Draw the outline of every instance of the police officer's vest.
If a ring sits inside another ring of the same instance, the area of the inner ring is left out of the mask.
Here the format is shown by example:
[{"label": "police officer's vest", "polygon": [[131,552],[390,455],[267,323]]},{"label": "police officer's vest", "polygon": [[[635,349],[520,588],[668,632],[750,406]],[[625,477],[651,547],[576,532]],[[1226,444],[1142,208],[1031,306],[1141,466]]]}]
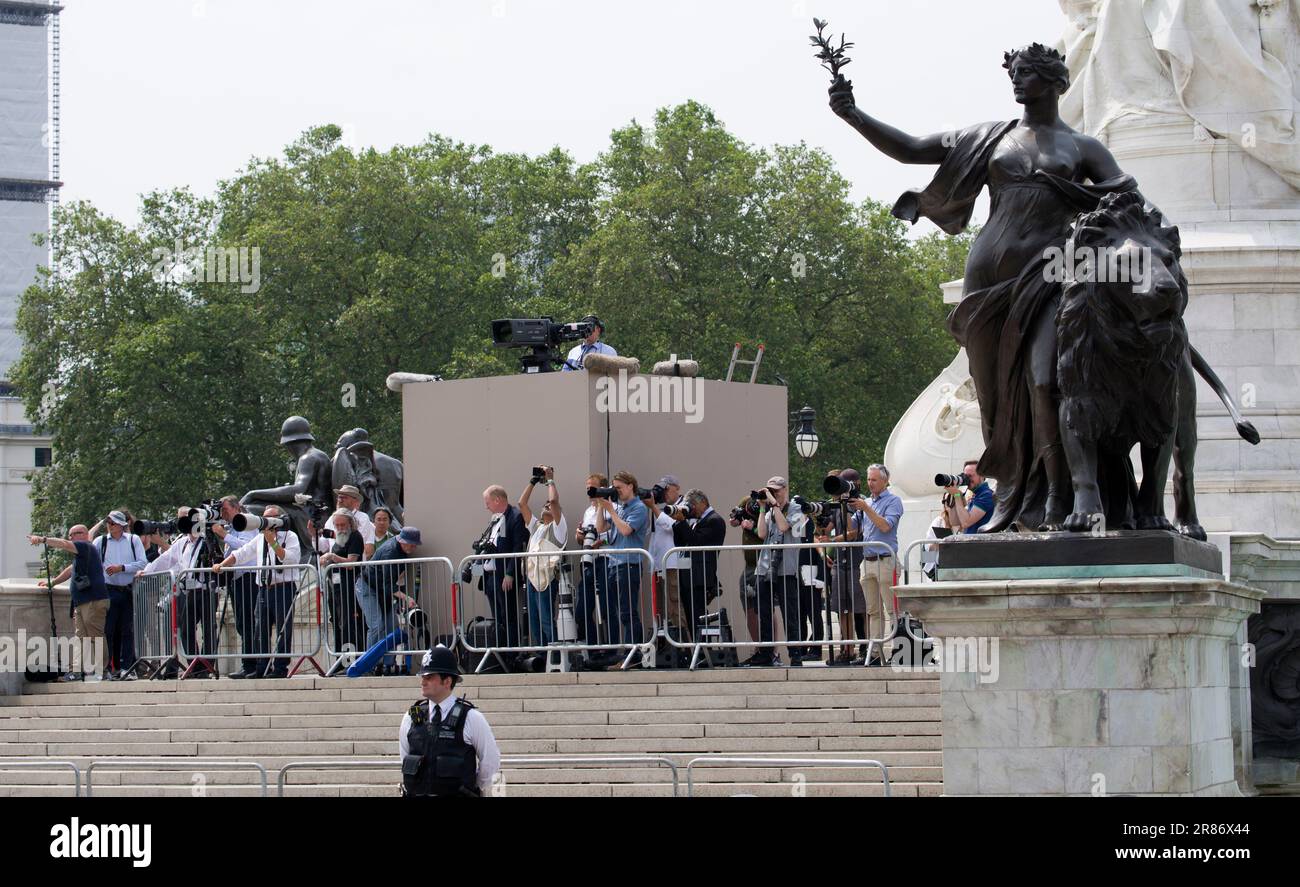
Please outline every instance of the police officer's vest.
[{"label": "police officer's vest", "polygon": [[403,760],[403,793],[407,796],[479,796],[476,751],[463,737],[468,712],[475,707],[463,698],[458,698],[447,717],[435,728],[430,719],[430,700],[421,699],[410,708],[411,725],[407,734],[409,752]]}]

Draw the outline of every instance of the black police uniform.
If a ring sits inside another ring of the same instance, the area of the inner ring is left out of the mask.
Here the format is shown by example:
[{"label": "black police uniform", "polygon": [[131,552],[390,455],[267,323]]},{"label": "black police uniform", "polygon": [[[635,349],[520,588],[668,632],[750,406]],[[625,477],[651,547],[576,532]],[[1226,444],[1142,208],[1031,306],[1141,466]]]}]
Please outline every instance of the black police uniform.
[{"label": "black police uniform", "polygon": [[475,749],[464,738],[465,723],[469,712],[475,707],[463,698],[458,697],[446,719],[441,719],[439,706],[426,699],[418,700],[409,710],[411,725],[407,734],[408,752],[403,761],[403,795],[409,797],[432,796],[436,797],[481,796],[477,781],[477,758]]}]

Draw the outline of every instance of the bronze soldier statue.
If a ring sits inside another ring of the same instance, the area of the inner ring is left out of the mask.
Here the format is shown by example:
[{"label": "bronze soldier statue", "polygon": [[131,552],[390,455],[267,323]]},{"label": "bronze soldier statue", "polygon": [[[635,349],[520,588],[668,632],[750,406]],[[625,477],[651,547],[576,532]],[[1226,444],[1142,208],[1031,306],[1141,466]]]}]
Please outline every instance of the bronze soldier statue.
[{"label": "bronze soldier statue", "polygon": [[251,491],[245,494],[241,501],[251,512],[260,514],[265,505],[278,505],[291,522],[305,553],[312,550],[312,540],[307,527],[307,519],[315,513],[327,513],[334,508],[330,456],[314,446],[314,440],[308,420],[299,416],[291,416],[282,425],[280,442],[293,456],[291,467],[294,479],[290,484],[278,487]]}]

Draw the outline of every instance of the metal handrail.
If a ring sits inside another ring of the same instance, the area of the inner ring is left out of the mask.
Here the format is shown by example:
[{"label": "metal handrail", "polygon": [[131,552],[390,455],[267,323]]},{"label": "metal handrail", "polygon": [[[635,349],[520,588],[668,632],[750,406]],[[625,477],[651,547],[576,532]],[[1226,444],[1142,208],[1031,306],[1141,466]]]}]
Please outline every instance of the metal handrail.
[{"label": "metal handrail", "polygon": [[86,797],[93,797],[93,771],[97,768],[109,770],[191,770],[198,772],[215,770],[255,769],[260,773],[262,797],[268,797],[268,776],[266,768],[260,763],[248,761],[216,761],[198,760],[190,758],[168,759],[134,760],[120,760],[110,759],[93,761],[86,767],[85,774]]},{"label": "metal handrail", "polygon": [[[903,579],[903,585],[910,585],[910,556],[913,549],[927,545],[937,546],[951,536],[944,539],[935,539],[925,538],[914,541],[907,546],[902,557]],[[924,568],[922,565],[922,573],[924,573]]]},{"label": "metal handrail", "polygon": [[80,797],[82,784],[81,771],[74,763],[66,761],[12,761],[0,759],[0,771],[20,769],[38,769],[69,768],[73,771],[74,779],[74,797]]},{"label": "metal handrail", "polygon": [[[629,755],[599,756],[572,755],[568,756],[502,756],[501,765],[503,771],[508,767],[563,765],[652,764],[669,767],[673,782],[673,797],[680,797],[680,781],[679,766],[666,757]],[[277,775],[277,797],[283,797],[289,770],[401,769],[401,758],[334,761],[303,761],[291,762],[282,766]]]},{"label": "metal handrail", "polygon": [[882,773],[884,797],[892,797],[891,786],[886,765],[874,759],[835,759],[736,757],[724,755],[704,755],[693,759],[687,763],[687,798],[693,797],[693,768],[699,765],[722,764],[748,766],[793,766],[810,767],[817,766],[840,767],[877,767]]}]

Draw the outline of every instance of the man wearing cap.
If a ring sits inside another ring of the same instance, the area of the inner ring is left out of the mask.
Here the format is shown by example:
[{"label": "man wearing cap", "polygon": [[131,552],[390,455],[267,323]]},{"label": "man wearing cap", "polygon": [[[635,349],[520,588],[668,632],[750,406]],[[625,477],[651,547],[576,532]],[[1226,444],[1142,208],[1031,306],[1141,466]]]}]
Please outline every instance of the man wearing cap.
[{"label": "man wearing cap", "polygon": [[[756,570],[760,633],[760,641],[767,643],[774,641],[772,606],[781,607],[787,643],[804,640],[804,627],[799,610],[800,598],[799,572],[800,562],[799,550],[766,548],[760,553]],[[803,541],[807,518],[799,507],[791,501],[787,480],[779,475],[768,480],[763,491],[765,498],[760,501],[761,513],[756,526],[756,534],[768,545],[796,544]],[[759,648],[745,664],[751,666],[768,666],[781,664],[772,646]],[[798,648],[791,647],[792,665]]]},{"label": "man wearing cap", "polygon": [[[85,667],[98,668],[85,660],[94,652],[94,639],[102,639],[110,600],[97,548],[90,541],[88,527],[79,524],[70,528],[68,540],[51,537],[32,535],[28,537],[30,543],[66,551],[74,555],[74,560],[52,579],[52,585],[57,585],[71,577],[71,603],[75,634],[79,642],[73,646],[71,670],[59,678],[62,682],[83,680],[86,676]],[[42,588],[48,587],[45,580],[40,580],[37,585]],[[100,675],[94,674],[91,680],[100,680]]]},{"label": "man wearing cap", "polygon": [[361,507],[362,503],[362,494],[358,488],[350,484],[345,484],[333,492],[339,509],[349,510],[354,521],[356,529],[363,541],[363,559],[368,560],[375,556],[375,536],[373,522]]},{"label": "man wearing cap", "polygon": [[584,369],[584,361],[589,354],[594,353],[617,357],[617,351],[612,347],[600,341],[604,331],[603,322],[593,313],[583,318],[581,322],[585,323],[589,322],[593,324],[592,332],[581,343],[571,349],[561,371],[574,371]]},{"label": "man wearing cap", "polygon": [[[407,565],[403,563],[379,563],[386,561],[403,561],[412,558],[422,541],[419,529],[408,525],[396,536],[383,543],[374,551],[373,563],[361,568],[355,586],[356,599],[362,610],[367,629],[365,645],[368,650],[395,630],[396,622],[393,604],[395,595],[399,592],[399,581],[407,575]],[[414,587],[415,576],[405,578],[409,587]]]},{"label": "man wearing cap", "polygon": [[135,663],[132,586],[136,574],[148,565],[144,546],[139,537],[127,531],[128,519],[121,510],[113,510],[107,517],[107,534],[94,541],[103,565],[105,581],[109,595],[109,606],[105,624],[107,651],[113,670],[113,677],[125,677],[126,673]]},{"label": "man wearing cap", "polygon": [[440,644],[424,655],[420,671],[422,698],[412,705],[403,718],[399,731],[399,751],[402,761],[402,794],[406,797],[479,797],[489,794],[495,774],[500,770],[500,752],[487,719],[470,703],[452,692],[462,676],[455,655]]}]

